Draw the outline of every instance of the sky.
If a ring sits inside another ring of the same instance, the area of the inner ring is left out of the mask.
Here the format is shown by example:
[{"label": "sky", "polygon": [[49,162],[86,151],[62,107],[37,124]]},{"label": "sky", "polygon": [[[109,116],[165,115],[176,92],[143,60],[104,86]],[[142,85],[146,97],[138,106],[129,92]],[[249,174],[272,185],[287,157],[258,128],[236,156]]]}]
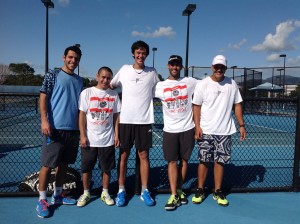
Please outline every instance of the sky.
[{"label": "sky", "polygon": [[[59,67],[63,65],[62,56],[65,48],[71,45],[80,44],[83,55],[80,62],[80,76],[87,77],[94,77],[100,67],[107,66],[111,68],[115,74],[123,64],[133,64],[133,60],[131,52],[132,43],[141,39],[150,45],[150,53],[146,61],[146,66],[154,66],[165,79],[169,75],[166,67],[169,56],[175,54],[182,56],[185,64],[187,25],[188,17],[181,15],[188,4],[196,4],[197,8],[190,17],[189,47],[188,66],[210,67],[214,55],[222,54],[227,58],[228,66],[249,67],[259,67],[282,66],[284,60],[278,56],[286,53],[286,66],[300,66],[300,0],[294,0],[172,0],[52,0],[55,7],[49,10],[49,68]],[[0,64],[8,65],[12,63],[27,63],[34,68],[36,74],[44,74],[45,66],[46,10],[44,4],[39,0],[0,0]],[[153,58],[152,48],[158,48]]]}]

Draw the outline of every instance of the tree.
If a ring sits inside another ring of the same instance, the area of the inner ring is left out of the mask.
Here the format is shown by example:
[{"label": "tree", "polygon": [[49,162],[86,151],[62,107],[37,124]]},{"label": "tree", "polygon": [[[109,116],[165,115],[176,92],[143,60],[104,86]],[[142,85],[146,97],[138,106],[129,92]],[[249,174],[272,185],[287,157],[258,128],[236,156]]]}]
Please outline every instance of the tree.
[{"label": "tree", "polygon": [[11,70],[10,70],[8,65],[0,64],[0,84],[3,84],[6,78],[12,73]]},{"label": "tree", "polygon": [[34,74],[35,72],[35,70],[26,63],[12,63],[9,65],[9,69],[14,73],[17,75],[23,75]]}]

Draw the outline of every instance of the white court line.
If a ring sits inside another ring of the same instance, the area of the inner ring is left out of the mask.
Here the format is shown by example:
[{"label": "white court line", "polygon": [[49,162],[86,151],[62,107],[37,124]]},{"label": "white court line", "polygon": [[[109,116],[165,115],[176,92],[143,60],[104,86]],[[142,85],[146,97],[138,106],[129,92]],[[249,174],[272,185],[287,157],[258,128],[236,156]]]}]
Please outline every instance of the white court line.
[{"label": "white court line", "polygon": [[257,125],[249,123],[245,124],[247,125],[251,125],[257,127],[264,128],[277,131],[282,132],[288,133],[288,131],[286,131],[278,129],[268,127],[264,126]]},{"label": "white court line", "polygon": [[156,135],[157,138],[161,139],[161,136],[156,133],[154,132],[156,131],[152,131],[153,134]]}]

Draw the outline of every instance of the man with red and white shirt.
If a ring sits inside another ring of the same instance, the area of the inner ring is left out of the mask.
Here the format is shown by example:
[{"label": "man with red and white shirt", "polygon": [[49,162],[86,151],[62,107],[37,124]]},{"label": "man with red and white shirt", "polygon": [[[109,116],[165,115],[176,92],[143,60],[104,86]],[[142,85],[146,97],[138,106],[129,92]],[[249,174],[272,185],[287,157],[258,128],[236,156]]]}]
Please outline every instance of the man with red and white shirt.
[{"label": "man with red and white shirt", "polygon": [[111,170],[115,168],[115,147],[119,146],[118,130],[119,122],[119,114],[121,106],[118,94],[116,91],[110,89],[110,82],[112,78],[112,72],[110,68],[106,67],[101,67],[96,75],[98,83],[95,87],[91,87],[86,89],[81,92],[79,100],[79,124],[80,134],[81,156],[82,177],[84,192],[80,197],[77,203],[77,207],[84,207],[90,200],[90,194],[89,189],[91,180],[92,172],[98,157],[99,161],[99,167],[102,171],[102,180],[103,190],[101,196],[101,200],[108,205],[113,205],[114,201],[110,196],[108,191],[110,180]]},{"label": "man with red and white shirt", "polygon": [[[183,67],[181,57],[177,55],[171,55],[168,61],[167,67],[169,71],[169,77],[164,81],[159,82],[156,86],[155,93],[155,97],[161,99],[163,111],[164,128],[163,129],[163,147],[164,157],[168,164],[168,174],[171,191],[171,195],[165,207],[166,210],[174,210],[182,204],[187,204],[188,202],[186,197],[182,190],[182,186],[186,177],[188,162],[194,147],[194,126],[192,110],[192,97],[197,80],[191,77],[180,77],[180,73]],[[179,162],[179,166],[177,166],[178,160]]]}]

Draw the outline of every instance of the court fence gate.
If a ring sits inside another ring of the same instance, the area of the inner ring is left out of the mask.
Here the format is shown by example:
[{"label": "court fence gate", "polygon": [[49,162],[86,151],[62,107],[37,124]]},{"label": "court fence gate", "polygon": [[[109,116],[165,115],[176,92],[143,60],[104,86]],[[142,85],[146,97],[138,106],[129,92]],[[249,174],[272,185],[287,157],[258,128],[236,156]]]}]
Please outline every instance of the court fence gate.
[{"label": "court fence gate", "polygon": [[[225,166],[225,172],[223,184],[224,190],[230,192],[295,191],[299,191],[300,121],[299,99],[278,98],[244,98],[243,106],[244,110],[244,116],[247,132],[247,138],[244,142],[239,141],[239,133],[232,135],[232,151],[231,162]],[[40,168],[40,155],[43,138],[40,128],[39,94],[18,94],[0,93],[0,196],[18,196],[37,195],[38,183],[38,172]],[[163,157],[162,144],[163,120],[161,104],[158,100],[154,99],[155,122],[153,126],[153,146],[150,150],[150,170],[149,187],[153,192],[162,193],[170,193],[167,171],[167,163]],[[132,148],[128,163],[126,187],[128,193],[139,194],[140,188],[139,162],[136,158],[136,150]],[[82,187],[81,178],[80,148],[77,159],[68,172],[68,183],[65,188],[71,190],[73,194],[81,193]],[[197,157],[197,144],[196,144],[189,162],[188,173],[183,188],[188,192],[194,192],[197,187],[197,168],[199,163]],[[101,185],[101,172],[96,164],[93,172],[91,189],[96,193],[100,193]],[[118,174],[117,169],[112,170],[110,190],[112,194],[116,193],[118,188]],[[213,172],[210,168],[205,186],[210,191],[213,187]],[[116,162],[119,156],[119,150],[116,148]],[[48,193],[53,189],[49,184]],[[51,179],[53,185],[53,172]]]}]

